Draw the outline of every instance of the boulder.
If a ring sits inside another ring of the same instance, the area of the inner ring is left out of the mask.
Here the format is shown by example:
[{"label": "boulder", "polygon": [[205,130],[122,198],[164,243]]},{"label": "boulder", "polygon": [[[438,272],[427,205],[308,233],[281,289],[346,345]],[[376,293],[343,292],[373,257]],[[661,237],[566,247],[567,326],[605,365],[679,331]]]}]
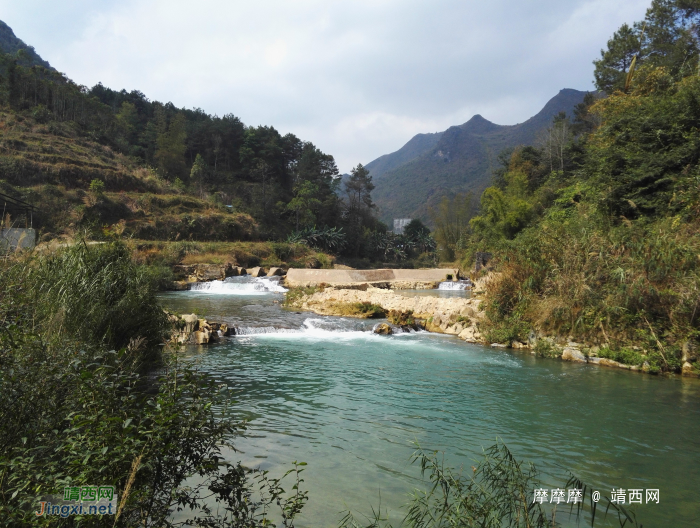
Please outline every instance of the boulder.
[{"label": "boulder", "polygon": [[170,289],[174,291],[184,291],[189,290],[190,286],[190,283],[186,281],[182,280],[180,281],[172,281],[170,285]]},{"label": "boulder", "polygon": [[596,362],[598,363],[598,364],[610,367],[621,368],[628,369],[628,366],[613,360],[606,358],[596,358],[600,360]]},{"label": "boulder", "polygon": [[198,320],[196,314],[185,314],[180,317],[184,324],[183,331],[190,333],[195,332],[198,328]]},{"label": "boulder", "polygon": [[240,271],[242,268],[235,266],[231,263],[227,263],[224,269],[224,273],[225,277],[230,277],[237,276],[241,275]]},{"label": "boulder", "polygon": [[377,334],[388,335],[392,334],[393,332],[391,326],[385,323],[379,323],[374,327],[373,332]]},{"label": "boulder", "polygon": [[434,314],[432,318],[426,319],[424,329],[430,332],[441,333],[445,333],[442,327],[443,321],[440,314]]},{"label": "boulder", "polygon": [[194,340],[196,344],[200,345],[209,344],[210,340],[210,332],[204,328],[203,330],[194,332]]},{"label": "boulder", "polygon": [[271,267],[267,274],[267,276],[281,276],[285,275],[285,271],[283,268],[277,267]]},{"label": "boulder", "polygon": [[225,278],[224,267],[219,265],[211,264],[196,264],[196,276],[198,281],[203,281],[222,280]]},{"label": "boulder", "polygon": [[445,327],[444,331],[446,334],[457,335],[463,330],[462,325],[455,323],[454,325],[448,326]]},{"label": "boulder", "polygon": [[682,363],[689,363],[697,359],[697,355],[694,345],[689,341],[685,341],[682,346]]},{"label": "boulder", "polygon": [[219,329],[223,336],[232,336],[236,335],[235,332],[235,328],[233,327],[229,327],[226,323],[222,323]]},{"label": "boulder", "polygon": [[471,326],[464,329],[458,336],[459,338],[472,343],[476,343],[480,342],[481,335],[478,331],[475,326]]},{"label": "boulder", "polygon": [[684,362],[684,363],[682,367],[682,376],[698,377],[699,373],[698,372],[689,361]]},{"label": "boulder", "polygon": [[575,348],[571,347],[565,347],[563,351],[561,356],[562,360],[575,362],[586,363],[587,359],[581,351]]},{"label": "boulder", "polygon": [[475,316],[475,312],[473,308],[469,306],[466,306],[461,310],[460,315],[471,318]]},{"label": "boulder", "polygon": [[261,277],[266,276],[266,273],[263,267],[255,267],[246,271],[248,274],[254,277]]},{"label": "boulder", "polygon": [[524,349],[529,348],[529,345],[526,344],[518,341],[513,341],[511,344],[511,348],[516,349]]},{"label": "boulder", "polygon": [[322,265],[318,259],[312,257],[308,259],[305,265],[306,269],[321,269]]},{"label": "boulder", "polygon": [[175,265],[172,269],[175,280],[186,280],[190,276],[195,274],[195,266],[189,265]]}]

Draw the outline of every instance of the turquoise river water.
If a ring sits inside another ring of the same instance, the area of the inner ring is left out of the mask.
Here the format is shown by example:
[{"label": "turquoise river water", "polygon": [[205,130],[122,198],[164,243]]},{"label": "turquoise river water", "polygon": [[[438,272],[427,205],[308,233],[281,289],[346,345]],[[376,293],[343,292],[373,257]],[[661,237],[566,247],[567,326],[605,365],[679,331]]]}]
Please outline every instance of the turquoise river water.
[{"label": "turquoise river water", "polygon": [[[529,354],[467,344],[455,337],[422,332],[383,336],[371,333],[373,322],[286,311],[281,306],[282,294],[266,291],[280,288],[248,284],[227,288],[162,294],[163,304],[182,313],[193,312],[237,327],[239,335],[207,347],[188,347],[185,354],[200,361],[202,368],[232,389],[237,416],[250,420],[247,436],[235,439],[237,459],[280,476],[295,460],[309,463],[303,477],[311,497],[297,526],[334,526],[348,508],[360,518],[379,504],[397,526],[411,490],[421,486],[418,469],[408,462],[417,441],[423,448],[443,450],[448,464],[469,468],[485,448],[501,439],[517,457],[535,462],[547,487],[564,487],[570,470],[607,496],[614,489],[660,489],[660,502],[634,508],[644,526],[700,527],[700,383],[696,380],[662,377],[533,357]],[[576,526],[576,521],[557,515],[564,526]]]}]

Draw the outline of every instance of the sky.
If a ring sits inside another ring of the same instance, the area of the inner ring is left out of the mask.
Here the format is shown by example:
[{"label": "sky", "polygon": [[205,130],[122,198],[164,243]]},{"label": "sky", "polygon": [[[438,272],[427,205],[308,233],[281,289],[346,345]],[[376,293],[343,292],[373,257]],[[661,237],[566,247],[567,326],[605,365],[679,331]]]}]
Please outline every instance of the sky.
[{"label": "sky", "polygon": [[150,99],[220,115],[232,113],[251,126],[269,125],[284,134],[290,132],[334,156],[342,173],[398,149],[417,133],[436,132],[464,122],[477,113],[502,126],[519,123],[534,115],[562,88],[593,90],[593,62],[619,25],[642,19],[651,0],[194,0],[0,0],[0,18],[54,67],[78,83],[91,87],[99,82],[114,89],[139,90]]}]

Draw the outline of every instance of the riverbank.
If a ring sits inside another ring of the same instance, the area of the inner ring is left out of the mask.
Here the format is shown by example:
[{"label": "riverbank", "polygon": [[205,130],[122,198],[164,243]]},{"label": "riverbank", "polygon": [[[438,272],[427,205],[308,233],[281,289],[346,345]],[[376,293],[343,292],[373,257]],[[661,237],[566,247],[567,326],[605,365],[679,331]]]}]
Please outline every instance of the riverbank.
[{"label": "riverbank", "polygon": [[[640,347],[618,350],[592,343],[577,343],[563,336],[553,336],[531,331],[527,342],[513,341],[506,343],[490,342],[485,334],[486,315],[483,308],[483,299],[479,297],[464,298],[412,297],[402,295],[400,291],[366,285],[365,289],[329,286],[322,286],[293,289],[287,296],[288,307],[321,315],[348,316],[351,312],[348,307],[360,304],[374,305],[386,311],[411,312],[415,318],[423,320],[421,326],[427,331],[454,335],[467,342],[501,348],[526,349],[536,356],[655,374],[659,373],[645,359],[644,351]],[[692,350],[684,350],[682,375],[688,377],[699,377],[697,372],[688,360]],[[488,284],[488,279],[475,283],[474,290],[484,294]]]},{"label": "riverbank", "polygon": [[[381,317],[391,312],[413,318],[420,327],[431,332],[454,335],[467,342],[500,348],[526,349],[536,356],[655,374],[663,372],[648,356],[644,348],[633,346],[612,348],[607,342],[575,342],[571,336],[553,335],[541,329],[532,329],[524,340],[501,341],[492,334],[490,321],[484,309],[484,299],[488,292],[490,282],[498,278],[498,274],[491,273],[474,282],[470,298],[408,295],[404,290],[433,290],[441,284],[453,282],[460,278],[458,269],[401,270],[397,269],[357,270],[334,269],[330,270],[269,268],[257,267],[248,270],[233,265],[201,264],[174,266],[174,275],[181,279],[173,289],[210,288],[219,285],[222,290],[242,287],[228,282],[231,278],[246,276],[250,279],[273,278],[290,289],[284,305],[294,310],[307,311],[322,315],[366,318]],[[181,334],[179,327],[172,341],[205,344],[217,341],[217,330],[206,329],[205,335],[195,335],[196,329]],[[698,372],[691,363],[694,351],[689,345],[682,350],[682,363],[677,373],[687,377],[700,377]]]}]

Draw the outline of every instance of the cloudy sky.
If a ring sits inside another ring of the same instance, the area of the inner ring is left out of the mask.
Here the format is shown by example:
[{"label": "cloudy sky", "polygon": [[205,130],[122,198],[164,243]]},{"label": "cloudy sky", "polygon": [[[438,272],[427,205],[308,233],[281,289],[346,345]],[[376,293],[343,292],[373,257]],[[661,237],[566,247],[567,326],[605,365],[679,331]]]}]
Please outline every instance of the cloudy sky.
[{"label": "cloudy sky", "polygon": [[248,125],[272,125],[283,133],[292,132],[336,157],[341,172],[398,149],[416,133],[440,131],[465,121],[477,113],[498,124],[518,124],[533,115],[562,88],[592,89],[592,61],[619,25],[641,19],[651,0],[272,0],[0,0],[0,18],[52,65],[80,84],[91,86],[99,82],[114,89],[141,90],[152,100],[169,101],[180,107],[199,107],[216,114],[234,113]]}]

